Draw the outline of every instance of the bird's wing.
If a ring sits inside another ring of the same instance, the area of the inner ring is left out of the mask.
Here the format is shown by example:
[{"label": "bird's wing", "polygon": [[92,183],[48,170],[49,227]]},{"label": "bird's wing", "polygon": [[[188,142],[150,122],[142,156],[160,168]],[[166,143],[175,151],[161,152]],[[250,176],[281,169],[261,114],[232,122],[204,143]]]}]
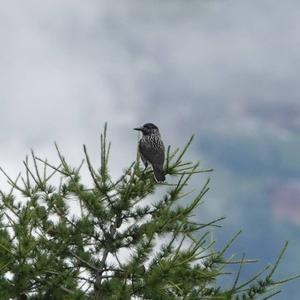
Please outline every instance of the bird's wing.
[{"label": "bird's wing", "polygon": [[144,143],[140,142],[139,145],[139,150],[141,154],[142,159],[144,162],[144,159],[152,164],[159,165],[163,165],[165,157],[164,145],[163,144],[160,140],[155,146],[152,144]]},{"label": "bird's wing", "polygon": [[139,153],[142,161],[146,169],[148,165],[148,162],[146,158],[144,156],[140,149],[140,145],[139,147]]}]

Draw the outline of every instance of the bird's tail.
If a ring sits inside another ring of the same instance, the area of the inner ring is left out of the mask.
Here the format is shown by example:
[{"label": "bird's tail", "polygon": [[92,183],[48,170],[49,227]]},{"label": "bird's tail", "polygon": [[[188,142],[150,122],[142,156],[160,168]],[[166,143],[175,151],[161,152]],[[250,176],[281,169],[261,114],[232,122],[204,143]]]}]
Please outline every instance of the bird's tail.
[{"label": "bird's tail", "polygon": [[153,165],[154,176],[156,181],[158,182],[162,182],[165,181],[165,172],[164,174],[163,166],[159,165]]}]

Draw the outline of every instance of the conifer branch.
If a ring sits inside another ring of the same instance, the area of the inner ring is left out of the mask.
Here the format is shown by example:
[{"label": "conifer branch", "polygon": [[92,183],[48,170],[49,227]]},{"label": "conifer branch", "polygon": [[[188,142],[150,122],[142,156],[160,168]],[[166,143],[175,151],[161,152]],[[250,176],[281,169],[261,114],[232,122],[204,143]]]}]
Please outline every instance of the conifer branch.
[{"label": "conifer branch", "polygon": [[93,180],[95,185],[99,191],[100,192],[102,192],[102,189],[97,180],[95,171],[94,170],[91,164],[89,157],[87,153],[87,150],[85,145],[83,145],[84,152],[86,160],[90,174]]},{"label": "conifer branch", "polygon": [[262,300],[266,300],[271,298],[275,296],[276,295],[277,295],[281,293],[280,289],[279,291],[277,291],[269,295],[268,296],[263,298]]},{"label": "conifer branch", "polygon": [[[221,218],[205,222],[198,222],[196,210],[202,202],[209,189],[209,178],[194,195],[195,188],[188,188],[191,178],[205,172],[212,172],[211,168],[201,169],[199,163],[184,159],[193,139],[193,135],[182,150],[167,148],[164,168],[168,181],[163,184],[157,184],[153,178],[153,171],[149,169],[143,170],[138,156],[117,180],[112,180],[108,167],[111,143],[107,141],[107,123],[100,137],[100,168],[95,168],[84,144],[84,158],[78,167],[69,166],[55,142],[59,165],[38,158],[32,149],[30,163],[27,155],[24,161],[26,175],[19,174],[15,180],[11,178],[0,168],[11,187],[8,195],[0,190],[0,252],[1,258],[0,273],[12,272],[12,278],[0,278],[0,299],[17,299],[24,295],[30,300],[35,297],[65,299],[128,299],[132,298],[151,299],[212,299],[233,300],[261,298],[267,299],[281,292],[273,290],[288,281],[300,278],[299,275],[275,281],[273,276],[287,248],[287,242],[284,246],[273,266],[268,266],[245,280],[241,280],[241,270],[257,260],[245,259],[245,253],[240,260],[236,255],[224,256],[239,234],[239,232],[220,249],[215,251],[216,240],[208,238],[211,233],[211,227],[219,229]],[[217,279],[223,275],[233,276],[233,285],[229,288],[222,287]],[[85,161],[93,184],[84,184],[80,174]],[[69,202],[70,198],[80,206],[80,211],[72,215]],[[226,268],[233,264],[239,264],[237,273],[234,277]],[[121,257],[126,250],[127,259]],[[56,187],[52,182],[58,182]]]},{"label": "conifer branch", "polygon": [[267,277],[267,280],[271,280],[271,279],[279,264],[288,246],[288,242],[286,241],[283,248],[280,253],[277,260],[274,265],[269,274]]}]

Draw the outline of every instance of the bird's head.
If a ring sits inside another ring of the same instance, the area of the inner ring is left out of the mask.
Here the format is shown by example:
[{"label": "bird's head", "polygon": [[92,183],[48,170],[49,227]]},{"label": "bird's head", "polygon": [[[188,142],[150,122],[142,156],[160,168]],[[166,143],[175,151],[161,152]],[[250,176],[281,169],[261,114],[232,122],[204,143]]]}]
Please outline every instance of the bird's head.
[{"label": "bird's head", "polygon": [[144,134],[142,135],[158,134],[159,134],[159,130],[157,126],[152,123],[147,123],[142,126],[143,127],[134,128],[134,130],[140,131]]}]

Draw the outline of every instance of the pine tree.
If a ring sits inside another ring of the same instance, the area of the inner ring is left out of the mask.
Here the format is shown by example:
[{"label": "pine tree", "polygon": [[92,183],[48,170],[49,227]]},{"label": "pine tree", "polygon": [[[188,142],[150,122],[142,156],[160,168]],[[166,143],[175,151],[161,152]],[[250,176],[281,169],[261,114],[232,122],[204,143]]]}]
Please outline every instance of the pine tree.
[{"label": "pine tree", "polygon": [[[214,220],[206,224],[198,223],[193,214],[210,188],[208,180],[196,195],[189,192],[188,187],[190,179],[200,173],[212,171],[199,169],[199,163],[185,161],[184,156],[193,139],[192,137],[183,150],[167,148],[165,170],[170,182],[162,184],[155,182],[151,168],[144,170],[139,157],[125,170],[120,178],[114,181],[109,174],[108,161],[111,144],[107,142],[106,125],[101,138],[101,164],[98,170],[93,165],[84,145],[84,159],[78,168],[74,168],[68,163],[56,144],[59,166],[37,157],[33,151],[24,161],[25,172],[14,180],[1,169],[11,187],[9,193],[1,191],[0,208],[0,299],[174,299],[267,299],[280,292],[277,288],[283,283],[296,277],[277,281],[273,279],[274,272],[287,247],[287,242],[273,266],[268,266],[245,282],[240,282],[240,273],[243,266],[254,261],[245,259],[244,254],[241,259],[226,258],[228,249],[239,233],[234,237],[220,250],[214,250],[215,241],[210,240],[210,230],[212,226],[219,227],[222,219]],[[237,274],[232,274],[232,286],[228,287],[220,286],[217,279],[224,275],[229,264],[240,264]],[[92,183],[87,185],[81,177],[82,166],[87,166]],[[76,201],[79,205],[78,214],[72,214],[70,209]]]}]

